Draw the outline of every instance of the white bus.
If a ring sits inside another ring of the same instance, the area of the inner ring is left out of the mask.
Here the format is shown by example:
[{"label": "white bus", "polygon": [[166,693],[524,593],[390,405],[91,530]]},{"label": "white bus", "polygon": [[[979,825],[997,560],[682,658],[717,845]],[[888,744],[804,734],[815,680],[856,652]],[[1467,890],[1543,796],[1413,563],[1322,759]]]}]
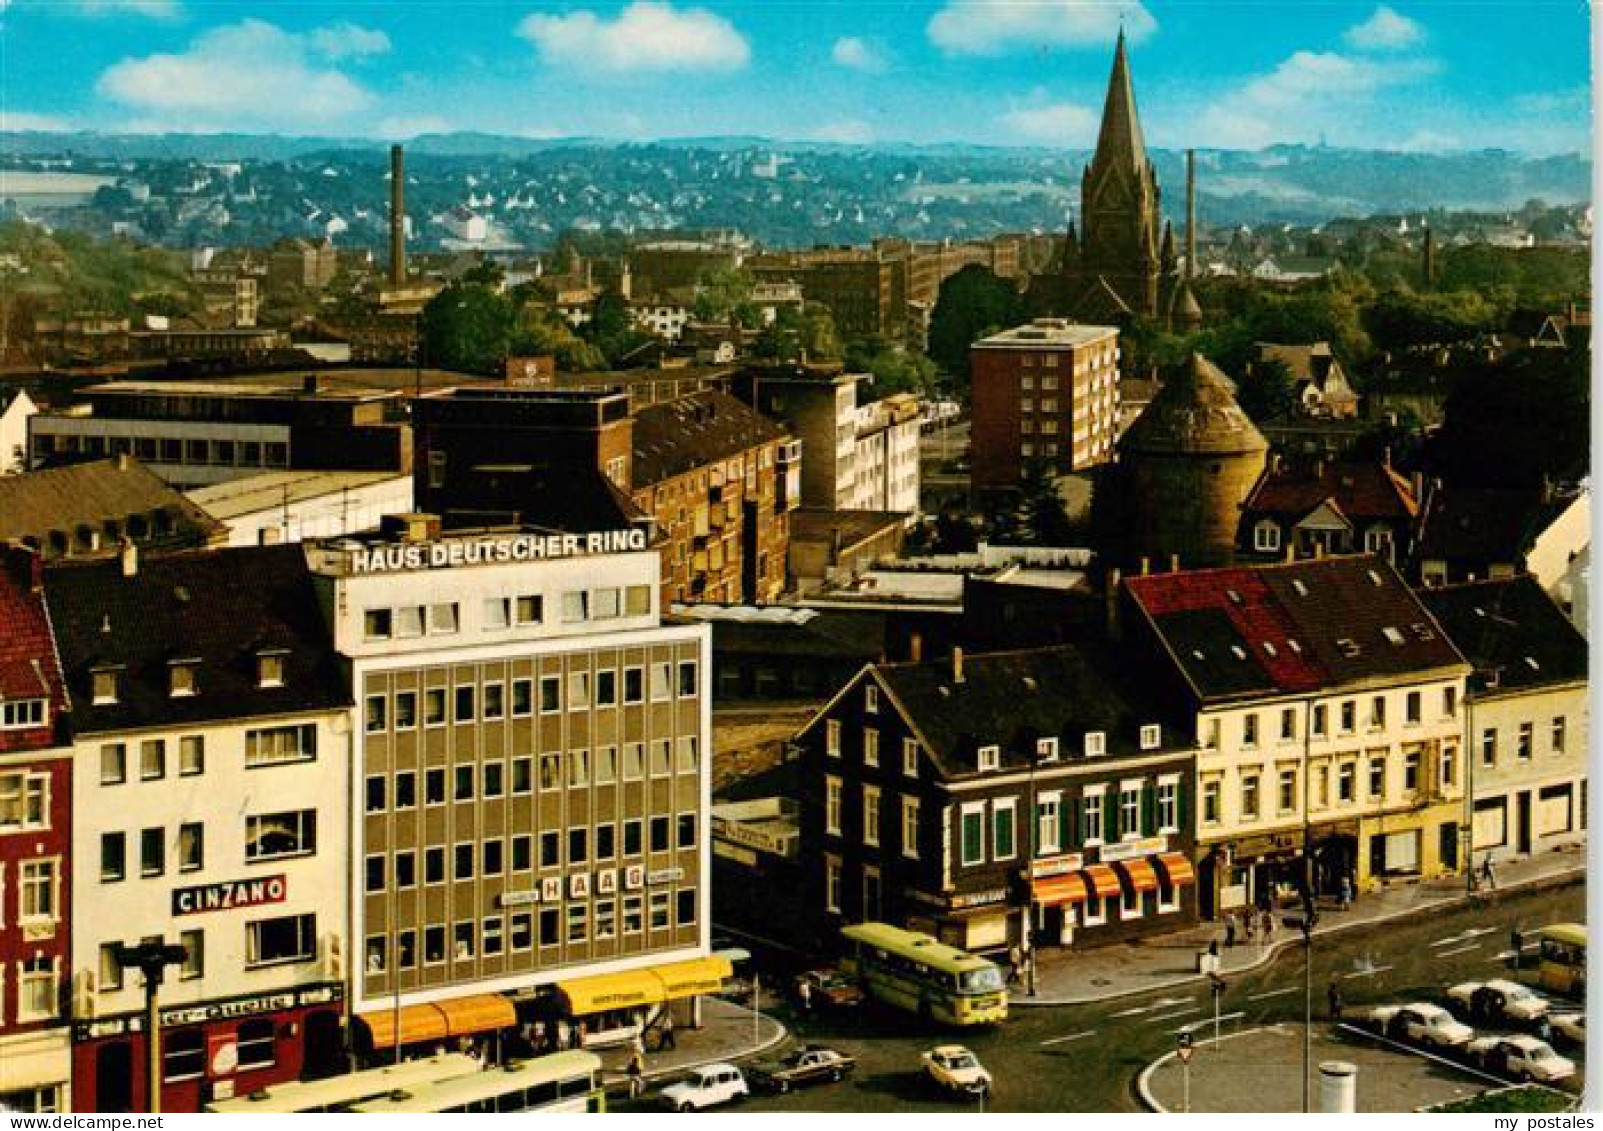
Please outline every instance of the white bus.
[{"label": "white bus", "polygon": [[482,1068],[476,1059],[465,1054],[451,1053],[397,1063],[349,1074],[311,1081],[282,1083],[259,1089],[235,1098],[213,1101],[204,1107],[207,1112],[231,1114],[282,1114],[351,1111],[356,1104],[388,1095],[397,1089],[416,1088],[478,1073]]},{"label": "white bus", "polygon": [[605,1111],[605,1094],[602,1082],[602,1062],[596,1054],[580,1051],[567,1051],[486,1070],[473,1075],[394,1091],[386,1096],[351,1106],[351,1111],[370,1114],[481,1113],[544,1111],[579,1113]]}]

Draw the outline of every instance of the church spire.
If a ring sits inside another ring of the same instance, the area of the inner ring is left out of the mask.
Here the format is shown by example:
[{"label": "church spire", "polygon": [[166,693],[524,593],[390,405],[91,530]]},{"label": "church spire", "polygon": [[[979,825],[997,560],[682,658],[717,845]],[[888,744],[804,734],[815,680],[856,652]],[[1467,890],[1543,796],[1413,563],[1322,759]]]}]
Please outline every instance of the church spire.
[{"label": "church spire", "polygon": [[1145,168],[1148,161],[1138,115],[1127,56],[1125,36],[1121,26],[1116,48],[1094,160],[1098,167],[1114,160],[1140,173]]}]

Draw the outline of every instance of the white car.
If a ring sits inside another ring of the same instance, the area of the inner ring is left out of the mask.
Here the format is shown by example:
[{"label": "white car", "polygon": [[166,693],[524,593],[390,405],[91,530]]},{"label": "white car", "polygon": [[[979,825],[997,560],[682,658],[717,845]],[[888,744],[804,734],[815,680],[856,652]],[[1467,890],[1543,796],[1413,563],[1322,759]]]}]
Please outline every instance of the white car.
[{"label": "white car", "polygon": [[1550,1003],[1525,985],[1502,979],[1496,979],[1485,983],[1468,982],[1453,986],[1447,992],[1448,1000],[1470,1019],[1491,1021],[1504,1020],[1523,1023],[1533,1022],[1547,1015]]},{"label": "white car", "polygon": [[992,1088],[992,1077],[973,1053],[961,1045],[945,1045],[923,1052],[921,1059],[924,1074],[937,1085],[949,1091],[974,1095],[987,1094]]},{"label": "white car", "polygon": [[1408,1041],[1442,1050],[1458,1049],[1468,1044],[1474,1037],[1474,1030],[1457,1020],[1443,1007],[1427,1003],[1411,1003],[1403,1006],[1381,1006],[1370,1011],[1369,1020],[1375,1028],[1391,1038]]},{"label": "white car", "polygon": [[1467,1052],[1470,1058],[1489,1070],[1500,1072],[1520,1080],[1553,1083],[1573,1077],[1576,1070],[1574,1062],[1558,1054],[1545,1042],[1527,1035],[1497,1035],[1477,1039],[1469,1044]]},{"label": "white car", "polygon": [[1579,1012],[1551,1015],[1550,1022],[1553,1033],[1558,1037],[1578,1046],[1585,1046],[1585,1013]]},{"label": "white car", "polygon": [[717,1063],[698,1068],[683,1080],[664,1089],[661,1094],[664,1105],[675,1111],[699,1110],[720,1105],[750,1094],[748,1085],[739,1068],[725,1063]]}]

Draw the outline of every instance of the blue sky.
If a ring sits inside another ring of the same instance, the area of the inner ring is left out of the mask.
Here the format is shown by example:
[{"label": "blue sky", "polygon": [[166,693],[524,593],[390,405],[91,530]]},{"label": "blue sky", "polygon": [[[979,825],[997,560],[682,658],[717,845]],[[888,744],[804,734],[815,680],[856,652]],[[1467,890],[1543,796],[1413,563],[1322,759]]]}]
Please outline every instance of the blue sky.
[{"label": "blue sky", "polygon": [[1114,39],[1122,22],[1130,37],[1138,98],[1149,141],[1159,146],[1242,147],[1297,141],[1428,151],[1501,146],[1534,154],[1590,150],[1589,23],[1585,0],[1426,0],[1355,3],[1069,0],[904,0],[504,3],[497,0],[242,3],[231,0],[0,0],[0,123],[7,128],[266,132],[395,138],[464,128],[537,137],[588,135],[636,139],[736,133],[809,140],[1089,145],[1094,139]]}]

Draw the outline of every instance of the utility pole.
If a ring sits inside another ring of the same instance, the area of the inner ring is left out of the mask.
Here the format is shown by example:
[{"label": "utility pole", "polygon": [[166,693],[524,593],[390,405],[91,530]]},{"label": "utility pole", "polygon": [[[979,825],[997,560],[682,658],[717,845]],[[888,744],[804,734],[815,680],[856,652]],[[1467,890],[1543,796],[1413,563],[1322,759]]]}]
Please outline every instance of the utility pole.
[{"label": "utility pole", "polygon": [[143,973],[145,996],[145,1019],[147,1063],[147,1111],[153,1115],[161,1112],[162,1055],[158,998],[166,965],[180,965],[187,960],[187,948],[180,944],[170,944],[158,939],[131,946],[118,942],[114,946],[114,957],[121,968],[138,968]]}]

